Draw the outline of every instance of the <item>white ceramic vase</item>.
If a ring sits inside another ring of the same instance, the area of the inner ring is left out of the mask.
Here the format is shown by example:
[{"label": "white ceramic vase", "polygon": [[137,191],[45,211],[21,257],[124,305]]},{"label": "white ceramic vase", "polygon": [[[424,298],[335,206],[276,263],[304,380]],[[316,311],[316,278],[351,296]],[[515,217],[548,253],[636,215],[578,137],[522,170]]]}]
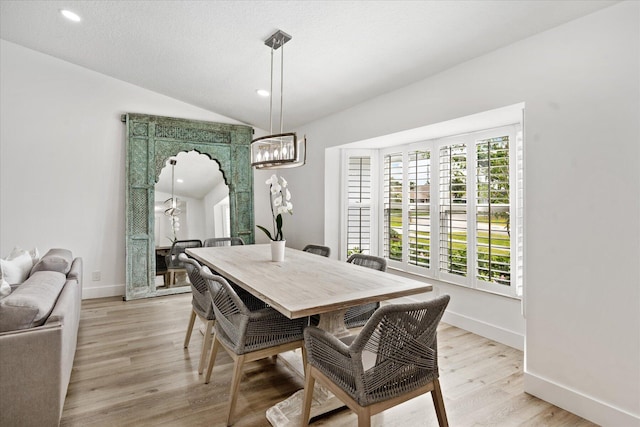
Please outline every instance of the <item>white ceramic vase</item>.
[{"label": "white ceramic vase", "polygon": [[272,261],[275,262],[280,262],[284,261],[285,249],[286,240],[276,241],[271,240],[271,249]]}]

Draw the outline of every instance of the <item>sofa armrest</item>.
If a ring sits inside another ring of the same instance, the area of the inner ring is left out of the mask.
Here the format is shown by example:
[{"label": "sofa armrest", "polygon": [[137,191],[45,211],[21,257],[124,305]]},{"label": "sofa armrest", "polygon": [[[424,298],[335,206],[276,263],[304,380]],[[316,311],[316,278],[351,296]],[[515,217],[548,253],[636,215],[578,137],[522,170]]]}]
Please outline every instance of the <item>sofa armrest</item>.
[{"label": "sofa armrest", "polygon": [[83,262],[82,258],[78,257],[73,260],[69,273],[67,274],[67,278],[76,280],[82,286],[83,279],[82,274],[83,276]]}]

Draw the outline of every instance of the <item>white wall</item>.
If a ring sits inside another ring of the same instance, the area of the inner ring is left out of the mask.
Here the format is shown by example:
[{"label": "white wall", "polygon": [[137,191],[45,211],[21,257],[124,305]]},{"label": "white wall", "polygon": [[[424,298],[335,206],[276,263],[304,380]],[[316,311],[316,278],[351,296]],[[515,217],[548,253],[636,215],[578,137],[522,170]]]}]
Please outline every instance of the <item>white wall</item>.
[{"label": "white wall", "polygon": [[225,220],[221,217],[222,211],[217,206],[222,200],[227,199],[227,206],[228,202],[229,189],[225,182],[221,182],[208,193],[204,198],[204,206],[207,222],[205,225],[205,238],[220,237],[230,237],[224,235],[224,225]]},{"label": "white wall", "polygon": [[[186,239],[194,239],[203,240],[206,234],[205,229],[206,216],[205,212],[203,199],[185,198],[186,206],[186,224],[185,222]],[[182,224],[179,225],[182,229]]]},{"label": "white wall", "polygon": [[[0,39],[0,255],[6,256],[15,245],[25,248],[38,247],[41,252],[53,247],[67,247],[84,260],[84,298],[124,294],[125,267],[125,126],[120,120],[121,113],[132,112],[236,124],[240,122],[36,52]],[[92,271],[101,271],[101,281],[91,282]]]},{"label": "white wall", "polygon": [[[371,100],[298,129],[308,137],[308,164],[282,173],[290,181],[295,213],[286,224],[288,245],[298,247],[325,239],[325,227],[337,227],[335,215],[323,216],[339,206],[324,206],[325,148],[440,122],[520,102],[526,103],[525,124],[526,319],[525,386],[527,391],[605,426],[640,426],[640,212],[639,131],[640,79],[640,2],[623,2],[470,61],[425,80]],[[477,321],[501,322],[475,310],[472,297],[457,291],[450,305],[451,311],[465,317],[471,310]],[[338,174],[338,165],[327,167],[327,174]]]}]

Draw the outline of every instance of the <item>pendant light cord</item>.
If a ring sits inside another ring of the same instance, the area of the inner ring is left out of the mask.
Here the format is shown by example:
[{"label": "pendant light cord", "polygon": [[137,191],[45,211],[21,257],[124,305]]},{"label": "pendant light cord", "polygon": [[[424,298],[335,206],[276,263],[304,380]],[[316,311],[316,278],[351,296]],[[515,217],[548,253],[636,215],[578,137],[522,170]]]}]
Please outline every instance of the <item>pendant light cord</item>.
[{"label": "pendant light cord", "polygon": [[[174,176],[175,164],[172,164],[172,175],[171,184],[172,207],[175,213],[175,210],[177,206],[176,200],[174,194]],[[173,213],[172,211],[172,215],[173,217]]]},{"label": "pendant light cord", "polygon": [[271,67],[270,90],[270,134],[273,134],[273,85],[274,63],[274,50],[276,49],[275,45],[279,44],[282,50],[281,53],[281,68],[280,72],[281,76],[280,83],[280,133],[283,133],[284,126],[283,125],[283,83],[284,79],[283,75],[284,65],[284,38],[277,40],[274,38],[272,42],[271,51]]},{"label": "pendant light cord", "polygon": [[284,69],[284,37],[280,40],[282,41],[281,48],[282,49],[281,54],[281,74],[280,99],[280,132],[282,135],[283,131],[283,83],[284,77],[283,79]]},{"label": "pendant light cord", "polygon": [[272,43],[271,50],[271,62],[270,95],[269,94],[270,101],[270,134],[273,134],[272,114],[273,108],[273,58],[274,52],[275,38]]}]

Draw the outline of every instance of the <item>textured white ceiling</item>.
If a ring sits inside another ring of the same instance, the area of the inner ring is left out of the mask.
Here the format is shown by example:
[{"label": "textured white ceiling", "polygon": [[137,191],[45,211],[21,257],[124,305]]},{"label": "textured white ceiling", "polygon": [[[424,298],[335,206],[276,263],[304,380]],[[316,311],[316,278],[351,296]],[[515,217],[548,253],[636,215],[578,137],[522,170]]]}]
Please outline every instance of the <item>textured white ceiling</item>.
[{"label": "textured white ceiling", "polygon": [[[350,107],[368,99],[428,77],[455,65],[612,4],[617,1],[581,0],[489,1],[84,1],[19,1],[1,0],[0,5],[0,37],[4,39],[264,129],[268,129],[268,99],[258,97],[254,90],[269,87],[269,50],[262,42],[278,28],[294,37],[285,47],[285,129],[290,129]],[[68,22],[57,11],[64,8],[74,11],[84,19],[79,23]]]}]

